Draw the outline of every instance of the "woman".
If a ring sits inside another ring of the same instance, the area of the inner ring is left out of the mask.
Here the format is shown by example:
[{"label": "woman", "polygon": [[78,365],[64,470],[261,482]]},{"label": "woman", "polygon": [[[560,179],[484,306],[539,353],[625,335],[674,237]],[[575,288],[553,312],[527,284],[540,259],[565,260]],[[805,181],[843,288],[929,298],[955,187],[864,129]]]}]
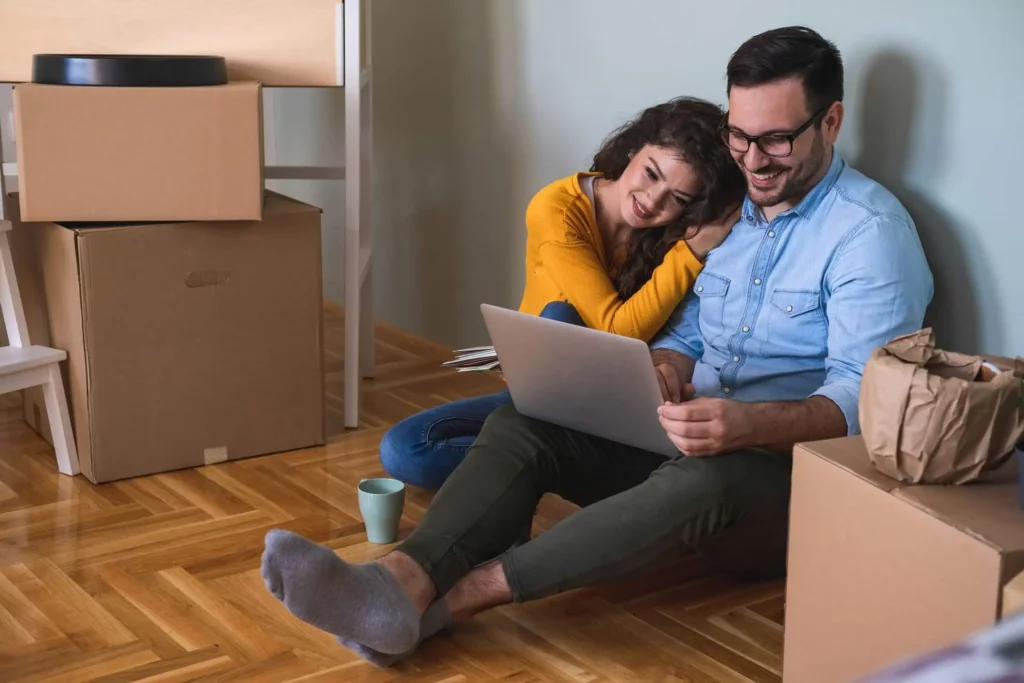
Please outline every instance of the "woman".
[{"label": "woman", "polygon": [[[519,311],[649,341],[665,322],[693,284],[709,251],[720,244],[735,223],[745,190],[745,181],[717,132],[724,112],[713,104],[695,98],[679,98],[650,108],[610,135],[593,159],[591,171],[572,174],[545,187],[532,200],[527,208],[526,285]],[[464,457],[489,413],[511,400],[507,390],[495,394],[461,400],[430,409],[400,422],[386,433],[380,447],[382,464],[391,476],[415,486],[438,489]]]}]

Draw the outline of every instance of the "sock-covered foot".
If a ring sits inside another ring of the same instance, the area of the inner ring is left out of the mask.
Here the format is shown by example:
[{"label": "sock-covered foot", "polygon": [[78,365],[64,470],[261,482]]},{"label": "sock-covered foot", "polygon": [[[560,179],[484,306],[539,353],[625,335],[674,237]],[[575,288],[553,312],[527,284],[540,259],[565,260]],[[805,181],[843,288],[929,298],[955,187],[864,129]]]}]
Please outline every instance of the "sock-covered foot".
[{"label": "sock-covered foot", "polygon": [[341,637],[337,637],[338,642],[378,668],[386,668],[390,667],[414,653],[420,643],[447,628],[451,625],[451,618],[444,600],[440,599],[431,604],[423,616],[420,626],[420,642],[408,651],[400,654],[385,654],[359,643]]},{"label": "sock-covered foot", "polygon": [[360,643],[384,654],[406,653],[415,647],[420,638],[420,615],[390,572],[376,563],[350,564],[338,557],[328,548],[315,544],[296,534],[281,530],[272,530],[266,534],[261,573],[268,590],[298,618],[337,637]]}]

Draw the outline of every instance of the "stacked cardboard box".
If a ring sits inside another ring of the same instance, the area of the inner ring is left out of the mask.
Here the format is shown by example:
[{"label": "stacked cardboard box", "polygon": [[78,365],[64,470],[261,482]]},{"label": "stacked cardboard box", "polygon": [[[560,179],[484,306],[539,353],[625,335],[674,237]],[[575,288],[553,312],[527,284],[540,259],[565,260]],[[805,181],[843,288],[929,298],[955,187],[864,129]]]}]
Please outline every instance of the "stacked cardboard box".
[{"label": "stacked cardboard box", "polygon": [[[324,434],[320,209],[263,190],[261,87],[256,83],[232,83],[218,87],[136,88],[17,85],[14,92],[20,192],[7,199],[15,219],[12,241],[32,340],[68,351],[65,379],[83,474],[95,483],[323,444]],[[26,420],[46,436],[40,394],[26,395]]]}]

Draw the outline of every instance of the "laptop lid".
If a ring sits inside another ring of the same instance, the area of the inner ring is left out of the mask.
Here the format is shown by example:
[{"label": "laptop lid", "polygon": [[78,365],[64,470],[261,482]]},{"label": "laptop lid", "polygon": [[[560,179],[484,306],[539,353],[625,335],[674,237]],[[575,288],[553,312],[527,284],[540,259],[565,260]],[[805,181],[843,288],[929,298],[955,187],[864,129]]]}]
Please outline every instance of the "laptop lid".
[{"label": "laptop lid", "polygon": [[515,406],[520,413],[564,427],[671,457],[678,455],[678,451],[668,438],[658,420],[657,411],[663,400],[648,346],[643,341],[484,304],[481,310]]}]

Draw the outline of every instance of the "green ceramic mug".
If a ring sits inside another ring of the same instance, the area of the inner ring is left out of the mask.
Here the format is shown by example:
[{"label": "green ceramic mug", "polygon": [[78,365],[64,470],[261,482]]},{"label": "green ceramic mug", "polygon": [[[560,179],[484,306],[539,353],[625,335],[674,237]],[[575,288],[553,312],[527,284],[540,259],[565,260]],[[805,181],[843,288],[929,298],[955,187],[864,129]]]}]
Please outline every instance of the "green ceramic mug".
[{"label": "green ceramic mug", "polygon": [[388,478],[374,478],[361,480],[358,486],[358,500],[360,511],[364,521],[368,540],[376,544],[390,544],[397,540],[400,520],[405,503],[405,485],[400,481]]}]

